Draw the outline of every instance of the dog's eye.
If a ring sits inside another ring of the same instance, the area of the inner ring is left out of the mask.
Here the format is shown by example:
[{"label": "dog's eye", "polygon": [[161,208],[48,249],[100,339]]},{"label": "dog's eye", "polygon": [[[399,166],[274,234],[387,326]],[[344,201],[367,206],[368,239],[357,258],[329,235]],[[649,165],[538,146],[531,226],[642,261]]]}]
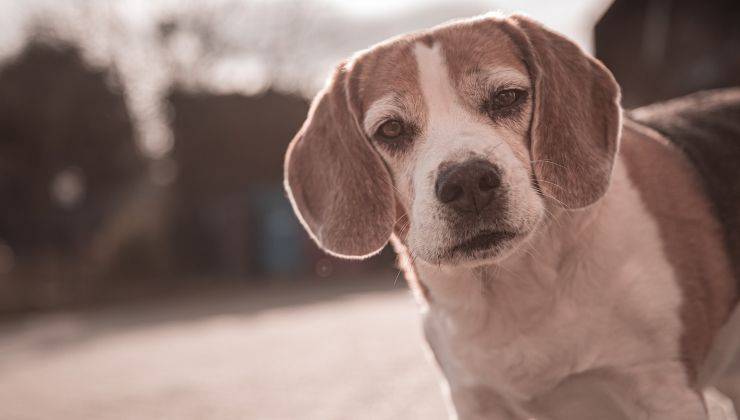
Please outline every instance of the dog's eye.
[{"label": "dog's eye", "polygon": [[508,108],[520,102],[524,95],[524,91],[517,89],[505,89],[497,92],[493,95],[490,102],[490,106],[491,110],[499,110],[503,109]]},{"label": "dog's eye", "polygon": [[412,144],[415,133],[417,133],[416,127],[411,123],[405,122],[399,119],[388,119],[381,124],[376,130],[373,135],[373,139],[388,152],[394,153],[402,151]]},{"label": "dog's eye", "polygon": [[402,123],[396,120],[390,120],[385,122],[378,128],[377,133],[380,136],[385,139],[393,139],[397,138],[403,134],[404,130]]}]

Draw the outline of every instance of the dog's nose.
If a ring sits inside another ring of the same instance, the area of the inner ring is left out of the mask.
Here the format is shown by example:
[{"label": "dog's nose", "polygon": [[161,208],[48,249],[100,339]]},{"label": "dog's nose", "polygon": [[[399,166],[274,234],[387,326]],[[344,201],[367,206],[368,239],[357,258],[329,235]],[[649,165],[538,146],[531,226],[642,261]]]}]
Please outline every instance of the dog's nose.
[{"label": "dog's nose", "polygon": [[468,212],[479,212],[489,205],[496,194],[501,182],[498,170],[490,162],[480,159],[475,159],[447,167],[439,172],[435,185],[435,193],[439,201],[458,210]]}]

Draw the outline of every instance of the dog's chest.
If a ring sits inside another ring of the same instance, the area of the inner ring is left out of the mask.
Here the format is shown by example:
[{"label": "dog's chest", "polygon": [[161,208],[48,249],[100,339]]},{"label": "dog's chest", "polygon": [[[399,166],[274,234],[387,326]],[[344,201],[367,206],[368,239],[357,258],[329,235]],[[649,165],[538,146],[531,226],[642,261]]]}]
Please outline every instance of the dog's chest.
[{"label": "dog's chest", "polygon": [[429,303],[423,323],[427,339],[451,387],[487,386],[524,398],[532,397],[554,386],[569,375],[600,368],[617,369],[658,360],[680,360],[680,351],[682,294],[673,267],[666,258],[657,224],[640,200],[638,193],[627,178],[625,168],[617,162],[610,191],[601,201],[598,216],[590,225],[589,234],[569,241],[568,232],[578,232],[578,213],[572,214],[574,224],[569,228],[566,220],[554,226],[558,234],[545,235],[538,242],[546,245],[531,253],[521,253],[519,257],[510,257],[506,268],[494,269],[485,283],[478,269],[462,267],[443,268],[418,264],[418,277],[429,288]]},{"label": "dog's chest", "polygon": [[[425,316],[424,323],[426,336],[443,371],[453,386],[467,386],[486,385],[524,397],[538,394],[541,390],[550,388],[572,373],[586,369],[597,361],[607,349],[603,348],[596,342],[590,340],[601,334],[592,323],[583,324],[575,311],[567,307],[551,308],[549,315],[535,314],[528,320],[519,319],[517,325],[504,314],[493,311],[474,313],[453,313],[432,309]],[[615,330],[617,326],[601,325],[604,330]]]},{"label": "dog's chest", "polygon": [[423,317],[426,337],[446,377],[452,387],[485,386],[500,390],[516,398],[528,399],[552,388],[568,376],[593,369],[605,368],[616,369],[655,360],[671,359],[677,357],[680,326],[677,308],[680,298],[670,271],[649,269],[650,262],[642,257],[624,261],[623,268],[603,287],[594,287],[593,282],[584,279],[573,281],[573,290],[554,290],[537,283],[525,285],[523,280],[512,288],[497,291],[494,284],[489,292],[470,289],[461,306],[452,306],[432,303]]}]

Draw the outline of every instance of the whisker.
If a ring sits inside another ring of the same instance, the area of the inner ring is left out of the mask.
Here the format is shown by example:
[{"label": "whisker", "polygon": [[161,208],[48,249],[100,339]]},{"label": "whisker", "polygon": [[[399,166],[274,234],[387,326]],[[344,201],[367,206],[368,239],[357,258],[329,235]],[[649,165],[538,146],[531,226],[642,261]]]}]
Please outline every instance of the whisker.
[{"label": "whisker", "polygon": [[524,248],[520,249],[535,261],[533,262],[536,264],[538,264],[540,262],[538,257],[534,254],[528,249]]},{"label": "whisker", "polygon": [[528,251],[535,254],[529,254],[536,258],[542,259],[543,258],[538,248],[536,248],[534,244],[528,241],[525,245],[528,247]]},{"label": "whisker", "polygon": [[533,160],[529,162],[532,163],[548,163],[553,165],[558,166],[562,168],[567,170],[568,168],[565,166],[561,164],[550,160],[542,159],[540,160]]},{"label": "whisker", "polygon": [[403,233],[407,231],[407,230],[410,226],[410,221],[406,221],[399,229],[399,233]]},{"label": "whisker", "polygon": [[510,275],[517,281],[519,281],[520,280],[519,275],[516,274],[516,273],[509,269],[499,264],[500,265],[496,265],[492,266],[496,269],[499,269],[505,271]]},{"label": "whisker", "polygon": [[554,186],[560,189],[560,190],[564,190],[565,189],[561,186],[553,182],[542,179],[537,180]]},{"label": "whisker", "polygon": [[[550,219],[554,221],[558,228],[562,228],[561,219],[555,215],[551,210],[544,206],[543,209]],[[543,192],[539,187],[535,185],[534,188],[539,194],[546,198],[552,199],[560,204],[563,208],[567,208],[564,204],[557,199]]]},{"label": "whisker", "polygon": [[399,217],[394,223],[394,226],[400,222],[404,217],[408,217],[408,215],[409,214],[405,213]]},{"label": "whisker", "polygon": [[[407,254],[408,258],[406,261],[406,266],[407,264],[409,268],[412,268],[416,261],[417,256],[415,254],[410,248],[406,247]],[[394,283],[394,287],[396,287],[397,283],[402,271],[405,271],[402,269],[404,268],[400,269],[395,278]]]},{"label": "whisker", "polygon": [[547,194],[542,191],[542,189],[535,186],[535,190],[544,197],[551,199],[555,201],[560,204],[563,208],[569,208],[563,202],[554,197]]},{"label": "whisker", "polygon": [[[387,182],[388,185],[400,195],[402,195],[400,191],[398,189],[391,180],[390,182]],[[384,180],[383,180],[384,182],[386,181]],[[381,177],[380,179],[382,179]]]},{"label": "whisker", "polygon": [[562,227],[560,219],[550,210],[546,207],[543,207],[543,209],[549,218],[549,219],[553,221],[557,224],[558,228],[560,228]]}]

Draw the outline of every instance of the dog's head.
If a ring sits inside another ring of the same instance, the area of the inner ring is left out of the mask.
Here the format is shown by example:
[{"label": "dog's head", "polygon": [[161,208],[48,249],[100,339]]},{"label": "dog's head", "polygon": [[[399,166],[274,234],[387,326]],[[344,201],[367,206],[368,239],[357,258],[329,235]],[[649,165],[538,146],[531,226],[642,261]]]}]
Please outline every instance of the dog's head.
[{"label": "dog's head", "polygon": [[483,16],[396,38],[366,50],[339,66],[324,90],[314,100],[309,116],[287,151],[285,170],[286,187],[296,212],[316,242],[329,253],[345,257],[364,257],[378,252],[395,232],[403,237],[414,257],[436,264],[476,263],[503,257],[536,230],[552,202],[569,210],[585,207],[599,199],[607,190],[617,149],[620,126],[619,89],[610,72],[565,38],[524,17]]}]

